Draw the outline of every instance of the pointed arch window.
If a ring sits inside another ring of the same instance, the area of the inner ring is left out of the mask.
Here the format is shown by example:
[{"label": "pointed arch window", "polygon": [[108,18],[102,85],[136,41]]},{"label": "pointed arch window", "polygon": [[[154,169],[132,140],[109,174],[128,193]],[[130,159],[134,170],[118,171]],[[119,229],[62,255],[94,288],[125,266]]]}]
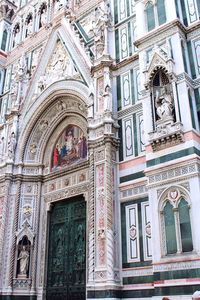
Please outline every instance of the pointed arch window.
[{"label": "pointed arch window", "polygon": [[182,251],[185,252],[189,252],[193,250],[192,236],[190,220],[189,209],[188,203],[182,198],[178,205],[179,217],[180,227],[181,241]]},{"label": "pointed arch window", "polygon": [[158,24],[161,25],[165,23],[166,21],[166,17],[165,4],[165,0],[157,0],[157,10],[158,20]]},{"label": "pointed arch window", "polygon": [[3,31],[2,41],[1,46],[1,50],[6,51],[6,47],[7,43],[8,33],[6,29]]},{"label": "pointed arch window", "polygon": [[153,2],[148,2],[146,6],[146,10],[147,22],[148,31],[150,31],[154,29],[155,27],[155,21],[154,6],[152,3]]},{"label": "pointed arch window", "polygon": [[164,216],[165,228],[166,242],[167,254],[177,253],[177,246],[175,228],[175,220],[173,211],[173,207],[170,203],[168,200],[164,208]]},{"label": "pointed arch window", "polygon": [[[165,250],[165,254],[172,254],[189,252],[193,251],[192,231],[191,227],[190,216],[190,207],[188,203],[184,197],[180,196],[179,198],[175,199],[167,199],[161,212],[162,224],[163,228],[162,229],[165,235],[163,240],[164,244],[163,246]],[[177,192],[174,192],[174,196],[175,194]]]},{"label": "pointed arch window", "polygon": [[150,31],[154,29],[154,28],[163,24],[166,22],[166,15],[165,4],[165,0],[157,0],[155,4],[151,1],[148,1],[145,8],[146,12],[147,27],[148,31]]}]

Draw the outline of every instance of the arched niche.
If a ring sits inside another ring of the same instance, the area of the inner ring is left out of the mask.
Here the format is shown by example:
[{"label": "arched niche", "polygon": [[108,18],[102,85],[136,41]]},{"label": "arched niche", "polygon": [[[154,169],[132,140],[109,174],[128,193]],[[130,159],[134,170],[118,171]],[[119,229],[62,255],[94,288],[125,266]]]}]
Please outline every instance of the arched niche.
[{"label": "arched niche", "polygon": [[17,267],[16,272],[17,278],[21,278],[22,279],[27,278],[29,277],[30,267],[30,259],[31,247],[31,243],[27,236],[25,234],[19,242],[18,241],[17,250]]},{"label": "arched niche", "polygon": [[168,75],[162,68],[159,68],[154,74],[151,81],[153,108],[154,106],[154,120],[156,124],[168,122],[172,122],[173,123],[175,122],[174,103],[172,88],[172,87],[169,76]]}]

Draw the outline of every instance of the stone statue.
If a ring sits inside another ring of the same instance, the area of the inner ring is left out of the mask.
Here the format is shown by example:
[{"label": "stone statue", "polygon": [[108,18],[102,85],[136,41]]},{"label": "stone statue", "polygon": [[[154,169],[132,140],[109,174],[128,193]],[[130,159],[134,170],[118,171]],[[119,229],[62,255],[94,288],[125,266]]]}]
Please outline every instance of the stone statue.
[{"label": "stone statue", "polygon": [[105,43],[107,43],[107,41],[105,41],[105,36],[106,30],[110,24],[111,18],[110,6],[108,2],[105,0],[100,4],[100,6],[96,8],[95,13],[95,17],[92,23],[92,27],[91,31],[93,32],[94,36],[95,48],[97,57],[103,53],[105,47]]},{"label": "stone statue", "polygon": [[40,21],[40,27],[44,26],[45,24],[46,26],[47,20],[47,11],[45,7],[43,7],[41,12]]},{"label": "stone statue", "polygon": [[29,252],[27,251],[25,246],[23,244],[22,249],[19,254],[19,256],[17,260],[19,261],[19,275],[22,275],[27,276],[27,274],[29,263]]},{"label": "stone statue", "polygon": [[19,83],[15,77],[12,82],[10,90],[10,94],[12,106],[14,105],[17,99],[18,93],[18,89]]},{"label": "stone statue", "polygon": [[27,66],[26,61],[25,53],[23,53],[18,62],[17,70],[17,74],[19,78],[26,74],[27,70]]},{"label": "stone statue", "polygon": [[42,51],[42,47],[39,48],[34,51],[33,50],[32,64],[31,69],[31,73],[32,75],[35,70],[38,64],[39,58]]},{"label": "stone statue", "polygon": [[15,134],[16,133],[12,132],[10,138],[8,142],[8,157],[13,160],[14,158],[14,154],[16,146],[16,139]]},{"label": "stone statue", "polygon": [[109,85],[106,85],[104,95],[103,93],[104,101],[104,111],[110,111],[111,113],[112,109],[112,100],[111,89]]},{"label": "stone statue", "polygon": [[0,162],[3,161],[4,146],[4,137],[2,136],[0,140]]},{"label": "stone statue", "polygon": [[31,17],[27,23],[27,36],[30,36],[33,32],[33,21]]},{"label": "stone statue", "polygon": [[13,47],[18,44],[19,44],[20,40],[20,28],[18,27],[16,27],[14,33]]},{"label": "stone statue", "polygon": [[166,87],[163,87],[160,94],[160,96],[158,90],[156,93],[155,103],[156,111],[157,116],[158,114],[159,119],[164,121],[165,120],[170,117],[173,118],[173,108],[174,108],[173,104],[173,100],[170,94],[166,92]]}]

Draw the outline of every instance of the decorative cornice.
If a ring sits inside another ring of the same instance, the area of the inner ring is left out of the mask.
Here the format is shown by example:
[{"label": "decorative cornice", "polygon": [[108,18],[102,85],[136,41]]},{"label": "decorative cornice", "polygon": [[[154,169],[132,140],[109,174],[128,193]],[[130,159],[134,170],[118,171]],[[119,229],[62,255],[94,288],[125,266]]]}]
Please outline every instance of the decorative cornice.
[{"label": "decorative cornice", "polygon": [[138,60],[139,59],[139,55],[138,53],[134,53],[134,54],[130,56],[130,57],[123,60],[118,63],[113,64],[111,68],[112,68],[112,71],[118,71],[116,70],[120,69],[125,66],[131,64],[129,63],[133,63],[133,62]]},{"label": "decorative cornice", "polygon": [[177,27],[179,29],[185,34],[187,33],[187,28],[181,23],[179,19],[176,19],[171,22],[165,24],[159,27],[159,29],[157,28],[153,30],[149,33],[148,33],[141,38],[135,41],[134,44],[136,47],[140,48],[141,45],[146,44],[150,41],[151,45],[152,43],[152,39],[155,39],[155,37],[159,37],[160,39],[160,35],[164,33],[167,35],[168,31],[170,30],[177,31]]}]

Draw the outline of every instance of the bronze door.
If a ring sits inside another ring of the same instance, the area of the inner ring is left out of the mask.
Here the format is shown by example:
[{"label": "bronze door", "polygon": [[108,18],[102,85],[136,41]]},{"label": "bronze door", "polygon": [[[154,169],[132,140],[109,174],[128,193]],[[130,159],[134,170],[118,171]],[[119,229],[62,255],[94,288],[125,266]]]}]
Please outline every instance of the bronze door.
[{"label": "bronze door", "polygon": [[81,198],[75,198],[74,201],[68,201],[56,203],[52,210],[50,217],[50,224],[48,258],[47,289],[47,300],[86,300],[86,240],[85,242],[86,234],[86,205],[83,197]]}]

